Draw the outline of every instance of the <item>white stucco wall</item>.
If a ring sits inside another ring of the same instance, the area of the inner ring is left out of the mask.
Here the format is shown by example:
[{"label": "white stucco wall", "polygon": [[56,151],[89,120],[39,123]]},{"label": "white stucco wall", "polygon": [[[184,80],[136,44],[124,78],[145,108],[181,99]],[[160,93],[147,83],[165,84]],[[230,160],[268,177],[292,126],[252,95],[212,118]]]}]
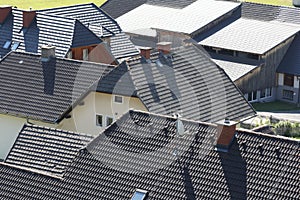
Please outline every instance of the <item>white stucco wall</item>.
[{"label": "white stucco wall", "polygon": [[98,114],[103,116],[105,121],[106,116],[112,117],[115,121],[125,113],[131,108],[138,110],[147,111],[147,110],[140,100],[137,98],[123,97],[123,103],[121,104],[113,102],[114,96],[110,94],[91,92],[84,100],[84,105],[77,105],[73,110],[71,114],[72,117],[69,119],[65,119],[59,124],[58,128],[62,129],[67,130],[89,134],[93,135],[97,135],[107,127],[100,127],[96,125],[96,115]]},{"label": "white stucco wall", "polygon": [[284,74],[280,73],[278,75],[278,84],[279,86],[283,86],[284,84]]}]

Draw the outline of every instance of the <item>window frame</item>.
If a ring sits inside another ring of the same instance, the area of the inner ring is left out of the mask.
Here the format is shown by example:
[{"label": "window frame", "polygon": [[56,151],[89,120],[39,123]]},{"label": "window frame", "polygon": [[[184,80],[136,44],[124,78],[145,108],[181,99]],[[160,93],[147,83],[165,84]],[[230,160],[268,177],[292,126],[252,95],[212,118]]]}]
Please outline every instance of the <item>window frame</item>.
[{"label": "window frame", "polygon": [[284,86],[294,87],[294,75],[286,74],[284,74],[284,81],[283,82]]},{"label": "window frame", "polygon": [[[286,100],[293,101],[294,99],[294,91],[290,90],[283,90],[282,93],[282,98]],[[288,94],[289,93],[291,94]]]},{"label": "window frame", "polygon": [[[105,121],[105,123],[106,127],[111,126],[109,125],[113,124],[114,120],[114,118],[110,116],[106,116]],[[108,123],[109,118],[110,119],[112,120],[111,123]]]},{"label": "window frame", "polygon": [[82,60],[84,61],[88,61],[89,59],[89,49],[88,48],[84,48],[83,50],[82,48]]},{"label": "window frame", "polygon": [[[113,102],[119,104],[123,104],[124,101],[124,97],[119,95],[113,95]],[[121,102],[116,101],[116,98],[121,98]]]},{"label": "window frame", "polygon": [[[96,126],[101,127],[103,127],[104,123],[103,122],[104,116],[101,114],[96,114]],[[101,115],[101,124],[99,124],[98,117],[100,117]]]}]

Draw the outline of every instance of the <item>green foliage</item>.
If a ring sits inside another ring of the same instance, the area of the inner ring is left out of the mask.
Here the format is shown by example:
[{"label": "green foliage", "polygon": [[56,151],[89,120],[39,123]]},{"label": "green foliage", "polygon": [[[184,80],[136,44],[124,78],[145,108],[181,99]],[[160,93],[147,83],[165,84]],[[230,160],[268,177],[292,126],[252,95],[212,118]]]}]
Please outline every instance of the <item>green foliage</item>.
[{"label": "green foliage", "polygon": [[245,0],[248,2],[260,3],[265,4],[276,5],[291,6],[292,6],[292,0]]},{"label": "green foliage", "polygon": [[29,9],[30,7],[35,10],[49,8],[65,6],[78,4],[89,3],[93,2],[94,3],[98,6],[102,5],[106,0],[97,0],[93,1],[87,0],[6,0],[5,3],[7,5],[17,6],[18,8],[23,9]]},{"label": "green foliage", "polygon": [[275,102],[258,103],[253,103],[252,105],[255,109],[257,111],[263,111],[267,112],[278,111],[288,111],[299,110],[299,108],[294,104],[284,102],[280,101],[273,101]]}]

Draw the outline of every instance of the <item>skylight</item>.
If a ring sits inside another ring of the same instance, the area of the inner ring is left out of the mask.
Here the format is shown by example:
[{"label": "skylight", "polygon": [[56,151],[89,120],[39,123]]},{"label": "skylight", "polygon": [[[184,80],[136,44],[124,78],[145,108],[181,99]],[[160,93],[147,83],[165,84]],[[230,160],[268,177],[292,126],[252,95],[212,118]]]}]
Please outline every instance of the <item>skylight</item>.
[{"label": "skylight", "polygon": [[21,42],[14,42],[11,48],[12,51],[14,51],[19,47],[20,43]]},{"label": "skylight", "polygon": [[6,41],[4,45],[3,46],[4,49],[8,49],[10,47],[11,43],[11,41]]},{"label": "skylight", "polygon": [[148,192],[148,191],[143,190],[139,189],[137,189],[132,197],[132,199],[130,200],[145,200],[147,196]]}]

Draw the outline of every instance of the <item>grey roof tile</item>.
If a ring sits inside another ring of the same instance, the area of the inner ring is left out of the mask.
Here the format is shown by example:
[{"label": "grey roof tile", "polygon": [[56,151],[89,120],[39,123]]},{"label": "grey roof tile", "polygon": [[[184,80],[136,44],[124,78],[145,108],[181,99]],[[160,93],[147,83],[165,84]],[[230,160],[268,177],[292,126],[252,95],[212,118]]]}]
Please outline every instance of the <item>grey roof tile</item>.
[{"label": "grey roof tile", "polygon": [[137,90],[137,94],[150,112],[168,115],[179,113],[185,118],[199,121],[214,122],[219,121],[227,117],[233,120],[239,120],[254,115],[255,112],[234,84],[227,76],[224,71],[217,66],[207,56],[206,52],[193,46],[188,47],[182,47],[176,50],[172,51],[172,56],[168,58],[160,54],[154,54],[151,59],[151,63],[149,64],[138,58],[130,60],[128,63],[130,74]]},{"label": "grey roof tile", "polygon": [[43,121],[55,123],[63,118],[64,114],[75,101],[85,93],[94,82],[114,68],[108,65],[57,58],[53,58],[48,62],[41,62],[41,58],[39,54],[34,54],[18,52],[12,52],[0,61],[0,112]]},{"label": "grey roof tile", "polygon": [[[175,123],[176,119],[168,117],[134,111],[130,111],[122,117],[89,144],[86,149],[82,150],[67,169],[63,179],[59,179],[38,173],[31,170],[0,163],[1,188],[0,193],[2,199],[15,199],[22,198],[33,199],[130,199],[137,187],[149,191],[149,199],[261,199],[265,198],[276,199],[299,199],[299,149],[299,141],[260,134],[243,130],[238,131],[227,154],[215,150],[211,136],[216,135],[216,127],[212,125],[185,120],[181,120],[189,133],[181,138],[176,138]],[[177,148],[177,156],[173,153]]]},{"label": "grey roof tile", "polygon": [[[226,49],[258,54],[263,54],[291,37],[300,31],[300,27],[291,25],[286,23],[282,23],[274,21],[270,22],[256,20],[243,18],[240,18],[207,38],[199,42],[199,44],[207,46],[216,47]],[[261,37],[256,37],[259,35]],[[276,34],[273,33],[276,32]]]},{"label": "grey roof tile", "polygon": [[67,17],[79,20],[81,23],[88,27],[90,25],[94,25],[103,27],[103,35],[98,35],[98,37],[109,37],[121,32],[121,30],[119,26],[115,21],[114,19],[113,19],[94,4],[92,3],[88,3],[90,4],[82,4],[71,6],[70,6],[40,10],[39,12],[50,14],[56,16]]},{"label": "grey roof tile", "polygon": [[76,156],[81,148],[86,147],[84,146],[94,138],[92,136],[56,129],[27,124],[22,128],[13,146],[5,160],[5,163],[12,164],[37,170],[40,172],[48,173],[55,176],[63,176],[64,173],[69,165],[73,160]]},{"label": "grey roof tile", "polygon": [[110,48],[111,46],[111,51],[115,58],[119,59],[136,56],[137,55],[139,55],[139,51],[137,49],[125,34],[126,33],[119,33],[114,36],[111,37]]}]

